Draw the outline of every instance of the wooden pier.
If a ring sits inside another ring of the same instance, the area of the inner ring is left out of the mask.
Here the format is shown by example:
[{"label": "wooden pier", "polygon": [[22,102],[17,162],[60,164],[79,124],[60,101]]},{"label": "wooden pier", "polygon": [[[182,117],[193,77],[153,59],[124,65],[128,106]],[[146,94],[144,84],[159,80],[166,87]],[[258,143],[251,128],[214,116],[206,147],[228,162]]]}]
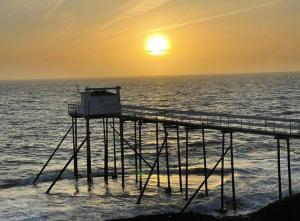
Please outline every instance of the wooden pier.
[{"label": "wooden pier", "polygon": [[[91,153],[90,149],[91,143],[90,123],[102,119],[101,123],[103,134],[104,164],[104,182],[109,185],[109,164],[108,152],[113,151],[113,172],[112,178],[119,178],[117,171],[120,169],[121,186],[124,190],[126,184],[125,167],[125,160],[127,160],[124,149],[129,148],[134,154],[134,162],[135,180],[138,185],[140,193],[136,203],[141,203],[143,197],[151,177],[155,172],[158,189],[160,186],[160,171],[162,170],[161,157],[163,151],[165,156],[164,164],[167,175],[167,184],[166,193],[171,194],[172,190],[170,179],[169,150],[168,138],[170,132],[177,134],[176,135],[177,152],[178,166],[179,191],[184,193],[186,204],[181,210],[182,214],[203,187],[206,197],[208,194],[208,183],[210,176],[214,174],[216,168],[221,167],[220,179],[221,191],[221,211],[225,211],[224,198],[224,157],[230,155],[231,186],[232,192],[232,208],[236,209],[235,175],[234,168],[234,147],[233,143],[234,133],[249,134],[274,137],[277,142],[277,158],[278,180],[278,198],[282,199],[281,168],[280,155],[282,150],[281,145],[285,142],[287,155],[288,194],[292,196],[292,179],[290,159],[290,139],[300,139],[300,120],[296,119],[270,118],[259,116],[240,115],[194,111],[183,111],[168,109],[151,108],[142,106],[120,105],[121,112],[115,113],[87,114],[83,112],[85,103],[81,104],[70,104],[68,112],[72,120],[72,124],[34,181],[35,184],[47,165],[58,150],[68,134],[72,134],[73,142],[73,154],[45,193],[50,193],[50,191],[73,160],[74,174],[74,178],[78,180],[78,162],[77,155],[84,145],[86,146],[87,160],[87,180],[91,183],[93,178],[92,176]],[[201,133],[203,165],[204,171],[204,179],[194,193],[189,193],[189,158],[190,154],[189,137],[196,131]],[[207,169],[206,138],[206,131],[218,131],[222,139],[222,146],[220,156],[211,169]],[[143,157],[142,136],[142,130],[146,124],[154,128],[155,152],[154,161],[150,162]],[[124,126],[128,123],[133,124],[132,132],[134,139],[134,143],[130,143],[124,136]],[[85,120],[85,137],[82,141],[78,142],[78,120]],[[116,90],[119,96],[120,87],[113,88],[89,89],[84,93],[91,93],[95,91],[99,94],[110,95],[102,91]],[[121,168],[117,168],[117,142],[120,146],[120,162]],[[184,130],[185,147],[180,146],[180,130]],[[146,180],[143,180],[141,174],[145,171],[142,166],[147,166],[148,175]],[[159,134],[159,130],[163,130],[164,133],[163,140],[160,140]],[[185,154],[183,157],[180,149],[185,148]],[[114,140],[111,144],[109,141],[109,136]],[[182,163],[183,158],[185,163]]]}]

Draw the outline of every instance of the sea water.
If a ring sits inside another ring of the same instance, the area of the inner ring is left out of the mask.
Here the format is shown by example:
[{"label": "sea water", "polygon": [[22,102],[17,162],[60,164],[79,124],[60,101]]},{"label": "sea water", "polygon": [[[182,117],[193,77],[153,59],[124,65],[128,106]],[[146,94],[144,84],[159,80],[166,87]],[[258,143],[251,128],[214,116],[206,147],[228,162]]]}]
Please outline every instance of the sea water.
[{"label": "sea water", "polygon": [[[159,213],[178,212],[185,205],[184,194],[179,191],[176,141],[175,132],[169,131],[169,145],[172,194],[166,194],[164,189],[167,185],[165,167],[164,154],[161,159],[161,188],[157,188],[155,174],[151,179],[141,203],[137,206],[136,201],[140,192],[135,182],[134,163],[134,154],[126,145],[125,149],[126,187],[122,191],[120,174],[117,179],[109,178],[109,185],[105,185],[103,177],[103,137],[100,119],[91,121],[91,136],[93,184],[88,186],[86,178],[86,154],[84,146],[79,154],[79,180],[75,182],[71,164],[49,194],[44,193],[72,154],[72,138],[69,136],[44,172],[36,186],[32,185],[33,180],[71,124],[71,120],[67,112],[67,104],[79,102],[78,86],[82,91],[86,87],[104,87],[121,85],[122,104],[139,105],[150,107],[169,108],[179,110],[190,110],[289,118],[300,118],[300,73],[282,73],[280,74],[248,74],[172,77],[123,78],[76,80],[5,81],[0,82],[0,197],[0,220],[101,220]],[[278,199],[277,161],[276,142],[273,137],[235,133],[233,136],[237,211],[231,209],[232,201],[230,163],[228,155],[225,162],[225,204],[229,214],[242,214],[254,211]],[[219,215],[220,201],[220,168],[208,179],[209,195],[205,198],[203,188],[187,211]],[[191,153],[190,157],[189,196],[193,193],[203,180],[203,164],[201,131],[193,130],[189,137]],[[207,131],[206,137],[207,159],[208,168],[212,168],[221,155],[221,132]],[[300,192],[300,141],[291,140],[291,161],[293,193]],[[155,149],[155,126],[144,124],[142,130],[143,154],[147,161],[153,164]],[[281,155],[283,195],[287,195],[288,188],[287,177],[286,147],[283,142]],[[133,142],[133,123],[125,123],[125,137],[129,142]],[[112,137],[110,134],[109,167],[111,173],[113,170]],[[180,130],[180,144],[184,163],[184,152],[185,144],[184,131]],[[84,122],[79,119],[79,142],[84,138]],[[120,173],[120,155],[119,142],[117,138],[117,169]],[[142,175],[144,182],[149,172],[144,163]]]}]

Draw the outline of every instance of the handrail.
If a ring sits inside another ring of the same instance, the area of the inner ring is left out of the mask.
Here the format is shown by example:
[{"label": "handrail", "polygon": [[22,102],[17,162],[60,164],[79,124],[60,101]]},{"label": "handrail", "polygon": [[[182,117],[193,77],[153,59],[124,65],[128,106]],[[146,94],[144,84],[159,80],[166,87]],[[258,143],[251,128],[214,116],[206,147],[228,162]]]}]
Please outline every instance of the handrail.
[{"label": "handrail", "polygon": [[162,119],[180,122],[196,123],[205,123],[206,125],[210,125],[230,128],[234,128],[253,130],[257,130],[267,132],[281,132],[285,134],[300,134],[300,119],[290,119],[282,118],[266,117],[243,115],[230,114],[222,113],[217,113],[198,111],[182,111],[166,109],[157,108],[153,108],[141,106],[123,105],[122,108],[122,114],[125,115],[127,114],[130,115],[146,117],[151,119],[153,118]]},{"label": "handrail", "polygon": [[68,113],[71,114],[84,114],[82,113],[83,109],[84,106],[81,104],[68,104]]},{"label": "handrail", "polygon": [[274,121],[279,121],[288,122],[293,121],[291,122],[296,122],[300,123],[300,120],[298,119],[288,119],[276,117],[267,117],[259,116],[243,115],[231,114],[218,112],[214,112],[194,111],[181,111],[170,109],[153,108],[141,106],[129,105],[122,105],[122,108],[135,109],[139,110],[152,111],[159,112],[162,114],[183,114],[196,115],[215,116],[221,116],[235,118],[251,119],[263,120]]}]

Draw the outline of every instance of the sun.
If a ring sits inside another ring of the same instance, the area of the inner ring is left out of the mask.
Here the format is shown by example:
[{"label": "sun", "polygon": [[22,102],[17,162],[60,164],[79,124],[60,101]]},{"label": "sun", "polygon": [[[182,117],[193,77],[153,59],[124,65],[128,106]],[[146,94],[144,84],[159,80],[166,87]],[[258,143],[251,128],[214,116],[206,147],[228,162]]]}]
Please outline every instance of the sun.
[{"label": "sun", "polygon": [[169,51],[170,45],[168,40],[166,36],[156,34],[151,36],[146,40],[145,45],[146,50],[150,55],[159,56],[166,54]]}]

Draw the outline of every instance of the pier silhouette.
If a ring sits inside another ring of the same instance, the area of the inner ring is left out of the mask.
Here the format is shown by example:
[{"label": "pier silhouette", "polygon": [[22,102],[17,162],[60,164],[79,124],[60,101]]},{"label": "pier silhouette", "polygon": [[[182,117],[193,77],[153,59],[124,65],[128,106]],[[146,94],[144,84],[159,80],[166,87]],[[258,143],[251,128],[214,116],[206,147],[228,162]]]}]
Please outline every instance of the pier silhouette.
[{"label": "pier silhouette", "polygon": [[[141,203],[152,175],[156,172],[156,182],[159,189],[160,185],[160,177],[162,166],[165,166],[167,177],[167,184],[166,193],[172,193],[172,188],[170,180],[169,147],[169,133],[174,133],[176,137],[177,153],[176,151],[178,161],[176,167],[178,169],[179,191],[184,193],[185,206],[181,210],[182,214],[203,187],[208,196],[208,181],[218,167],[222,167],[220,171],[221,199],[221,211],[226,211],[224,203],[224,165],[225,157],[229,154],[230,160],[232,203],[232,208],[236,210],[235,172],[234,165],[234,146],[233,141],[235,133],[244,134],[250,134],[275,137],[277,144],[278,198],[282,198],[281,158],[282,144],[286,144],[287,160],[288,194],[292,196],[292,180],[290,156],[290,139],[300,139],[300,120],[292,119],[256,116],[229,114],[198,111],[189,111],[146,107],[144,106],[121,105],[120,93],[121,87],[113,87],[111,88],[87,88],[81,93],[81,104],[69,104],[68,113],[72,120],[71,125],[33,182],[35,184],[68,135],[72,134],[73,153],[62,169],[47,190],[46,194],[50,192],[65,170],[73,160],[74,176],[78,180],[78,153],[85,144],[87,156],[86,160],[87,182],[92,183],[91,140],[90,124],[93,120],[102,119],[101,123],[103,135],[104,164],[104,182],[109,185],[109,163],[108,152],[113,151],[113,172],[112,178],[118,178],[117,169],[121,169],[121,185],[124,190],[126,184],[125,163],[126,158],[124,149],[129,148],[134,154],[134,161],[135,181],[138,185],[140,193],[136,203]],[[195,192],[189,193],[189,158],[190,154],[189,137],[197,131],[201,133],[201,144],[204,173],[204,179],[199,185]],[[218,131],[222,139],[222,146],[219,158],[211,169],[207,168],[206,137],[207,131]],[[147,129],[152,126],[155,133],[155,146],[155,157],[151,162],[143,157],[142,132],[144,125],[148,125]],[[130,129],[134,139],[133,144],[124,137],[124,127],[128,122],[135,126]],[[82,141],[78,141],[78,120],[85,120],[85,136]],[[117,143],[120,145],[120,156],[121,168],[117,168]],[[143,181],[142,174],[146,169],[142,167],[147,166],[147,178]],[[163,151],[165,155],[164,165],[160,162]],[[185,139],[184,147],[180,143],[180,139]],[[159,135],[159,131],[163,131],[163,140]],[[179,131],[185,131],[184,136],[180,136]],[[180,151],[183,147],[185,151],[183,156]],[[112,137],[113,142],[109,143],[109,137]]]}]

